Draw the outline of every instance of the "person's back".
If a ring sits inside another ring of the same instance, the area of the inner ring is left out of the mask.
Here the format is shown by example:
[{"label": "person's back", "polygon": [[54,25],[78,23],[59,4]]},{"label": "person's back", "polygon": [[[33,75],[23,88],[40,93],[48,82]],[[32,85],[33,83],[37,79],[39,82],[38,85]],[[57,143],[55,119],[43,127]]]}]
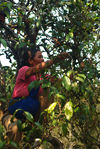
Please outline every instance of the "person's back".
[{"label": "person's back", "polygon": [[25,73],[27,70],[28,68],[29,70],[29,66],[23,66],[23,67],[19,69],[18,74],[16,80],[16,82],[13,93],[12,98],[22,97],[26,97],[29,96],[28,86],[32,81],[36,80],[36,75],[33,75],[28,78],[25,78]]}]

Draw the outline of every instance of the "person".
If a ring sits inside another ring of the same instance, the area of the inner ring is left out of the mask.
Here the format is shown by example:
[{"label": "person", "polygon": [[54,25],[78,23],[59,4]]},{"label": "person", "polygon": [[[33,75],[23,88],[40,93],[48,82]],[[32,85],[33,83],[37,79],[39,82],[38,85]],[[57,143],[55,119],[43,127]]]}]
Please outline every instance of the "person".
[{"label": "person", "polygon": [[18,110],[15,115],[17,119],[23,119],[24,117],[24,111],[26,111],[30,113],[35,117],[40,110],[40,104],[39,99],[38,101],[39,96],[43,90],[40,84],[39,87],[35,88],[31,88],[33,89],[29,92],[28,87],[30,83],[36,80],[42,80],[41,75],[42,72],[45,71],[46,68],[48,68],[54,64],[55,64],[61,60],[66,59],[69,55],[68,53],[64,52],[56,56],[56,57],[45,62],[42,55],[42,52],[37,48],[30,50],[32,49],[25,48],[24,52],[25,51],[26,51],[23,55],[22,61],[21,63],[21,67],[18,72],[18,74],[16,78],[16,81],[12,97],[14,98],[10,100],[8,110],[11,113],[9,114],[14,114],[15,111]]}]

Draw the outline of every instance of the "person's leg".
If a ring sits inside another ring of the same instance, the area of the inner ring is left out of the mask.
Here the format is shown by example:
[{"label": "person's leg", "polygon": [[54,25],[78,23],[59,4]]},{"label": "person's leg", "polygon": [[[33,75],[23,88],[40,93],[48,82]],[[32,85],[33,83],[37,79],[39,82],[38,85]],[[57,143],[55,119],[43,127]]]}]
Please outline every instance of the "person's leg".
[{"label": "person's leg", "polygon": [[[8,104],[11,105],[11,106],[8,107],[8,112],[9,110],[10,114],[14,114],[15,111],[18,110],[15,115],[17,117],[15,118],[24,119],[25,117],[23,113],[25,113],[22,111],[25,111],[30,112],[33,116],[37,115],[38,111],[40,111],[40,103],[38,99],[38,95],[39,89],[41,87],[39,87],[35,89],[33,88],[30,93],[29,96],[24,99],[19,100],[21,101],[16,101],[16,100],[17,99],[12,99],[10,102],[13,103],[15,104],[12,105],[12,104]],[[14,101],[15,100],[15,102],[16,103],[14,103]]]},{"label": "person's leg", "polygon": [[40,108],[40,104],[38,100],[38,99],[28,96],[26,99],[22,99],[21,101],[17,101],[16,103],[11,106],[8,107],[8,111],[12,114],[14,114],[15,111],[18,110],[15,115],[17,117],[15,118],[23,119],[25,117],[23,113],[25,113],[22,111],[25,111],[30,112],[33,116],[36,115]]}]

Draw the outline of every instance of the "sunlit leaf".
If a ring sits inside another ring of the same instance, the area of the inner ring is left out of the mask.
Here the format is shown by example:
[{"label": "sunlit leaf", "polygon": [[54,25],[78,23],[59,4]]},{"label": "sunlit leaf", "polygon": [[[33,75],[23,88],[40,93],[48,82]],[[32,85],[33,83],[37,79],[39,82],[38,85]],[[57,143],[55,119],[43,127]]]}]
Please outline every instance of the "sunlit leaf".
[{"label": "sunlit leaf", "polygon": [[57,102],[55,102],[51,104],[45,111],[47,111],[49,114],[53,112],[57,104]]},{"label": "sunlit leaf", "polygon": [[22,123],[22,127],[23,131],[27,126],[27,123],[23,122],[25,123]]},{"label": "sunlit leaf", "polygon": [[69,35],[72,39],[73,37],[73,32],[70,32]]},{"label": "sunlit leaf", "polygon": [[73,82],[72,85],[73,90],[77,92],[79,91],[78,83],[77,82]]},{"label": "sunlit leaf", "polygon": [[68,34],[66,37],[66,43],[70,38],[70,36]]},{"label": "sunlit leaf", "polygon": [[4,39],[0,39],[0,40],[4,47],[7,47],[7,43]]},{"label": "sunlit leaf", "polygon": [[57,123],[57,120],[54,119],[52,123],[55,127]]},{"label": "sunlit leaf", "polygon": [[86,79],[86,76],[83,74],[78,74],[78,76],[84,78],[82,79]]},{"label": "sunlit leaf", "polygon": [[73,105],[71,101],[70,101],[66,103],[64,108],[65,114],[67,120],[70,120],[73,115],[73,107],[72,109]]},{"label": "sunlit leaf", "polygon": [[71,70],[67,72],[67,75],[69,78],[72,73],[73,75],[73,70]]},{"label": "sunlit leaf", "polygon": [[81,82],[85,82],[83,81],[85,80],[79,77],[76,77],[76,81],[77,80]]},{"label": "sunlit leaf", "polygon": [[39,16],[39,18],[36,24],[37,27],[39,27],[41,22],[41,16]]},{"label": "sunlit leaf", "polygon": [[56,94],[57,97],[62,99],[66,99],[65,98],[64,96],[60,94]]},{"label": "sunlit leaf", "polygon": [[74,112],[77,112],[79,109],[79,107],[76,107],[74,110]]},{"label": "sunlit leaf", "polygon": [[66,90],[70,91],[71,89],[71,83],[70,79],[66,76],[65,75],[62,79],[62,84],[65,88]]},{"label": "sunlit leaf", "polygon": [[99,96],[97,100],[100,102],[100,98]]}]

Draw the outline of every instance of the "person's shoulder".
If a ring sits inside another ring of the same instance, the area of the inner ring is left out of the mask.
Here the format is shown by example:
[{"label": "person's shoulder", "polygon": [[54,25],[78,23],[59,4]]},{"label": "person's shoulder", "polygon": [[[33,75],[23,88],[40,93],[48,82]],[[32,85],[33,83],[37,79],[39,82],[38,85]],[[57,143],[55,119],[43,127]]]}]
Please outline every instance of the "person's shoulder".
[{"label": "person's shoulder", "polygon": [[27,70],[29,67],[30,66],[24,66],[20,68],[19,71],[19,72]]},{"label": "person's shoulder", "polygon": [[18,70],[21,70],[29,68],[29,66],[23,66]]},{"label": "person's shoulder", "polygon": [[25,66],[21,67],[18,71],[17,80],[21,79],[24,80],[25,80],[25,74],[27,70],[29,67],[30,66]]}]

